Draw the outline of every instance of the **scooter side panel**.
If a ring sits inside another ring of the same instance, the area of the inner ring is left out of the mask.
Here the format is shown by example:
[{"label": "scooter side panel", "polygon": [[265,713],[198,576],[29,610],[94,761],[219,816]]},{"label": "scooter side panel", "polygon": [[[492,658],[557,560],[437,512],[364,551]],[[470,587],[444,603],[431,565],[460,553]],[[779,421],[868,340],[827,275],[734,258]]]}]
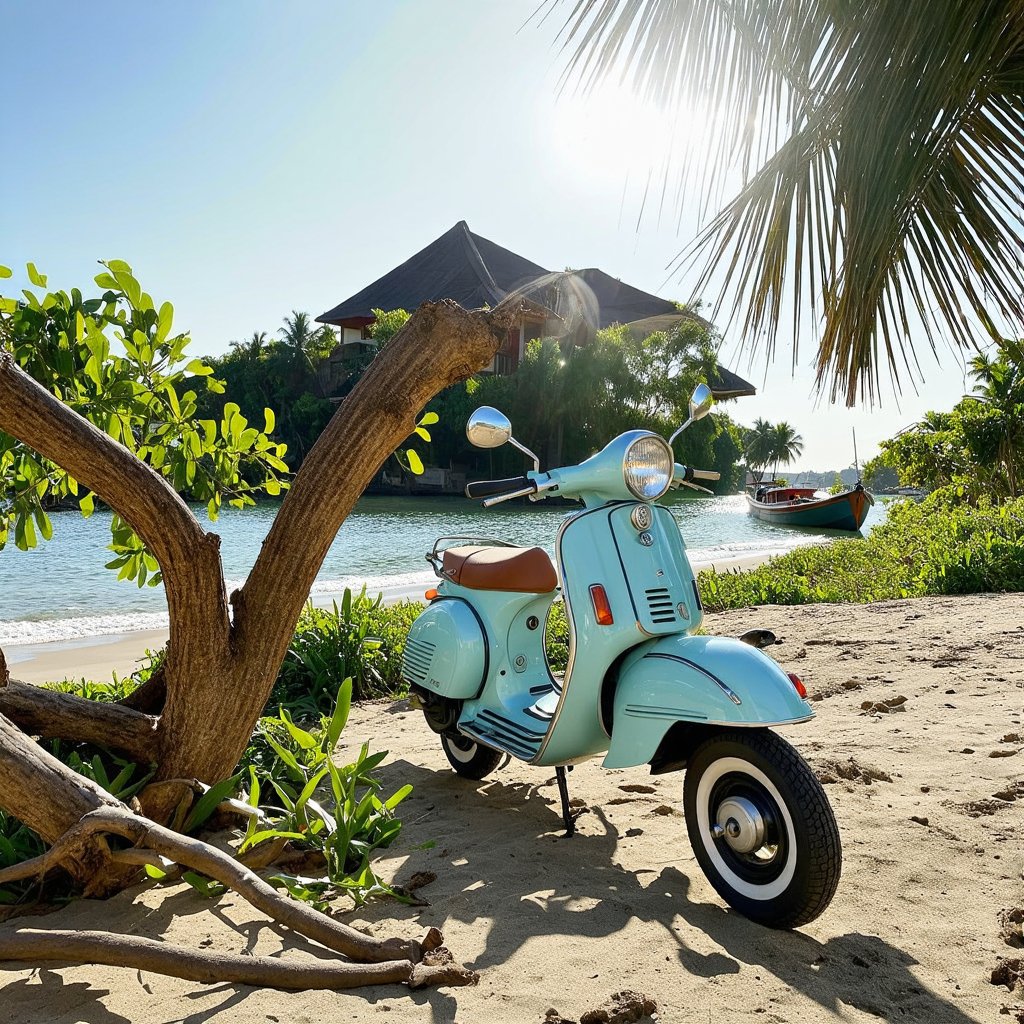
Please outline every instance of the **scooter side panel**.
[{"label": "scooter side panel", "polygon": [[650,762],[671,725],[678,722],[735,727],[761,727],[806,721],[814,715],[809,703],[799,697],[791,681],[774,660],[749,645],[733,638],[678,635],[648,642],[628,656],[621,669],[615,696],[611,743],[603,765],[608,768],[624,768]]},{"label": "scooter side panel", "polygon": [[435,600],[412,624],[403,653],[402,676],[410,685],[419,686],[447,698],[464,699],[476,697],[483,687],[488,665],[488,646],[480,620],[468,602],[455,598]]},{"label": "scooter side panel", "polygon": [[[615,533],[628,530],[634,540],[638,531],[626,525],[633,502],[605,506],[579,513],[564,523],[555,546],[570,625],[570,652],[563,691],[546,737],[532,763],[546,766],[582,762],[608,749],[608,736],[601,724],[600,703],[602,684],[608,668],[623,652],[643,642],[650,634],[640,624],[626,575],[631,569],[628,553],[625,567]],[[615,622],[608,626],[597,623],[589,588],[596,583],[604,587]]]}]

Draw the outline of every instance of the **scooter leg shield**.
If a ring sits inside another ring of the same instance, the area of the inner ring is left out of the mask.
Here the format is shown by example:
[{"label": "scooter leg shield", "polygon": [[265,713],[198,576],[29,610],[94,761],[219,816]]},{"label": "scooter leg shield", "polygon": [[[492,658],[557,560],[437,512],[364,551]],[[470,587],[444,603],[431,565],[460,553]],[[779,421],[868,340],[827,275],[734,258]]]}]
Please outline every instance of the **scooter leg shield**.
[{"label": "scooter leg shield", "polygon": [[614,698],[611,741],[603,767],[624,768],[651,762],[670,727],[679,721],[696,725],[758,728],[804,721],[814,716],[810,705],[800,697],[790,679],[773,659],[735,638],[677,635],[647,642],[630,654],[620,670]]}]

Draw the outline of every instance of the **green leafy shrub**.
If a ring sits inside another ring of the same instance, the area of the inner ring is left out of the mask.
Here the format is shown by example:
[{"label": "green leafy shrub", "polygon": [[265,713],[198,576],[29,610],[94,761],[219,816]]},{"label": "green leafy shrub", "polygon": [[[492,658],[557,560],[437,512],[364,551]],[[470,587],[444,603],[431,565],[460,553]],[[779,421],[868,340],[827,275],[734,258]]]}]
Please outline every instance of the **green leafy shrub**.
[{"label": "green leafy shrub", "polygon": [[569,624],[566,614],[564,601],[556,600],[551,606],[546,623],[544,637],[546,658],[550,667],[553,672],[564,672],[568,662]]},{"label": "green leafy shrub", "polygon": [[957,489],[946,488],[918,504],[903,501],[890,503],[886,521],[873,529],[868,538],[844,540],[821,546],[800,548],[753,570],[726,572],[706,570],[698,575],[704,606],[711,611],[768,604],[798,604],[824,602],[865,602],[927,595],[1017,591],[1024,589],[1024,498],[996,505],[984,497],[975,505],[966,505]]},{"label": "green leafy shrub", "polygon": [[[375,875],[369,860],[375,851],[392,844],[403,827],[393,810],[413,789],[407,784],[385,799],[380,795],[381,785],[370,773],[387,757],[387,751],[371,754],[365,742],[352,762],[339,766],[331,757],[347,721],[353,689],[351,679],[346,679],[339,688],[331,715],[321,717],[318,727],[301,728],[286,710],[260,722],[243,763],[249,778],[248,804],[262,812],[260,817],[251,818],[239,852],[282,840],[312,854],[323,864],[323,873],[315,877],[277,873],[268,879],[297,897],[325,910],[330,898],[345,892],[358,906],[376,895],[398,895]],[[317,795],[319,788],[328,788],[327,808]]]},{"label": "green leafy shrub", "polygon": [[404,694],[407,688],[401,677],[401,658],[409,628],[422,609],[421,604],[407,600],[393,605],[383,605],[381,596],[369,597],[364,588],[359,594],[345,590],[340,606],[336,601],[329,610],[308,605],[300,617],[295,634],[268,702],[268,709],[283,705],[299,715],[313,716],[332,708],[339,681],[350,676],[354,682],[353,699],[359,700]]}]

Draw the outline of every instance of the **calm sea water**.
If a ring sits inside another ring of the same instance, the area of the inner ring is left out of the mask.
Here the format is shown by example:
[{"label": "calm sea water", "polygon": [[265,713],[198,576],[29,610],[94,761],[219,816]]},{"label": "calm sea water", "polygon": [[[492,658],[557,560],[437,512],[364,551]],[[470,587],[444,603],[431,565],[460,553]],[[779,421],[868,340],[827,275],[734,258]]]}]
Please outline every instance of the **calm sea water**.
[{"label": "calm sea water", "polygon": [[[109,513],[98,512],[87,521],[74,511],[54,514],[54,539],[32,551],[20,552],[11,544],[0,553],[0,645],[33,643],[159,627],[167,622],[162,588],[143,588],[116,580],[116,574],[108,570]],[[572,510],[565,506],[500,506],[484,511],[478,503],[458,498],[365,497],[343,526],[329,553],[313,591],[314,598],[366,583],[371,590],[384,590],[433,580],[424,556],[439,535],[491,536],[522,544],[538,544],[551,550],[559,521]],[[748,516],[744,496],[712,497],[687,495],[675,498],[671,506],[695,563],[738,556],[785,552],[799,545],[824,542],[843,533],[776,527]],[[269,505],[239,512],[228,508],[217,523],[208,526],[222,536],[222,554],[229,590],[245,580],[277,508]],[[884,501],[878,501],[868,516],[865,532],[884,517]]]}]

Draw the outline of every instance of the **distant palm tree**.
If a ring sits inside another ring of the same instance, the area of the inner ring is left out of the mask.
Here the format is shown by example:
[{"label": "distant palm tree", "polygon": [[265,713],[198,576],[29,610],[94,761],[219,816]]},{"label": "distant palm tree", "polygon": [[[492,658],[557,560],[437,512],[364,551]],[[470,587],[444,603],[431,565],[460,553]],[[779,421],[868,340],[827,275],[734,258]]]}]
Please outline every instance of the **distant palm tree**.
[{"label": "distant palm tree", "polygon": [[774,455],[775,427],[769,421],[759,418],[746,434],[744,453],[748,467],[760,479],[760,474],[772,460]]},{"label": "distant palm tree", "polygon": [[787,422],[782,422],[774,426],[771,452],[771,456],[774,463],[773,472],[773,477],[777,475],[778,465],[788,465],[796,459],[803,451],[803,439]]},{"label": "distant palm tree", "polygon": [[982,353],[971,361],[971,374],[977,385],[976,393],[972,397],[986,406],[997,420],[1000,433],[998,455],[1011,497],[1018,494],[1018,466],[1024,453],[1024,364],[1011,360],[1006,353],[1001,353],[995,360]]},{"label": "distant palm tree", "polygon": [[[930,4],[893,0],[854,3],[822,0],[573,0],[561,33],[571,55],[567,74],[587,85],[627,73],[648,100],[707,111],[696,132],[709,197],[729,172],[742,174],[741,190],[713,219],[696,246],[708,259],[697,289],[708,286],[717,268],[734,291],[747,337],[771,353],[789,310],[804,304],[823,325],[816,362],[818,385],[852,405],[858,397],[874,399],[883,369],[894,379],[913,366],[914,333],[934,347],[937,329],[965,348],[1004,322],[1019,338],[1024,324],[1024,232],[1020,231],[1020,169],[1024,161],[1024,0],[970,0]],[[566,6],[570,0],[544,0],[543,7]],[[1019,354],[1020,343],[999,339]]]},{"label": "distant palm tree", "polygon": [[284,317],[284,325],[278,332],[286,349],[290,354],[295,364],[309,370],[316,378],[317,389],[321,397],[325,397],[323,384],[317,374],[318,364],[327,357],[337,344],[337,337],[329,326],[315,328],[308,313],[293,310],[291,317]]},{"label": "distant palm tree", "polygon": [[266,352],[270,344],[266,331],[255,331],[247,341],[232,341],[229,346],[240,355],[251,361],[258,361]]}]

